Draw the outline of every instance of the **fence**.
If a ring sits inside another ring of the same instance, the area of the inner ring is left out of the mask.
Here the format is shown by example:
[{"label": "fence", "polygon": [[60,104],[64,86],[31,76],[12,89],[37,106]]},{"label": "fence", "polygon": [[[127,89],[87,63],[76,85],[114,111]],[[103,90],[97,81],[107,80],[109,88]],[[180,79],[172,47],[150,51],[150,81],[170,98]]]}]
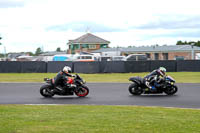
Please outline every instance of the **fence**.
[{"label": "fence", "polygon": [[153,70],[162,66],[166,68],[168,72],[179,72],[183,71],[194,72],[200,72],[200,60],[187,60],[173,61],[167,60],[165,61],[112,61],[92,62],[69,62],[59,61],[41,62],[35,61],[25,62],[18,62],[0,61],[0,73],[54,73],[59,71],[66,65],[71,67],[73,72],[76,73],[119,73],[140,72],[149,72]]}]

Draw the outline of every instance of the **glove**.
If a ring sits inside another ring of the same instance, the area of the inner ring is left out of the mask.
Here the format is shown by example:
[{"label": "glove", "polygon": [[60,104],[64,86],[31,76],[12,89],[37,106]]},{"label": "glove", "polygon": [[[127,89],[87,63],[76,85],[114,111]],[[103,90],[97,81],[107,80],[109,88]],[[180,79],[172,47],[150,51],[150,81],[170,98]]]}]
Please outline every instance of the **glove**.
[{"label": "glove", "polygon": [[146,81],[145,84],[149,89],[153,88],[150,86],[148,81]]}]

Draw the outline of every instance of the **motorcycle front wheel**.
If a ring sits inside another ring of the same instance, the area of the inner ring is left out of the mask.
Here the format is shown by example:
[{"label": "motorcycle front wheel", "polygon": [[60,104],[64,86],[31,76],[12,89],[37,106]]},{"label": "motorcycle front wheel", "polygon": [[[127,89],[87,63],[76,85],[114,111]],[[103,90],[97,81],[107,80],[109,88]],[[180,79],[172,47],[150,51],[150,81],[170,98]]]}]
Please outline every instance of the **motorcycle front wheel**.
[{"label": "motorcycle front wheel", "polygon": [[178,90],[178,88],[175,84],[173,87],[172,85],[169,89],[168,87],[164,92],[168,95],[172,95],[175,94]]},{"label": "motorcycle front wheel", "polygon": [[129,92],[133,95],[141,95],[143,93],[142,89],[139,89],[138,85],[136,83],[132,83],[129,87]]},{"label": "motorcycle front wheel", "polygon": [[78,88],[75,92],[76,95],[80,97],[84,97],[88,95],[89,94],[89,90],[87,86],[82,86]]},{"label": "motorcycle front wheel", "polygon": [[53,97],[55,95],[51,93],[50,92],[50,88],[53,86],[49,85],[43,85],[40,89],[40,94],[45,97]]}]

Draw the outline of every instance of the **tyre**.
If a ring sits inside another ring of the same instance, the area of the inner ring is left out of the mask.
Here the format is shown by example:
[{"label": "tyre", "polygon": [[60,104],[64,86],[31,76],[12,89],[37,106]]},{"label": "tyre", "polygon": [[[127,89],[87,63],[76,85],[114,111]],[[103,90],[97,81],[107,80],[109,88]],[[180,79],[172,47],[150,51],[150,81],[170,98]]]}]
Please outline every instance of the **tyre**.
[{"label": "tyre", "polygon": [[84,97],[88,95],[89,94],[89,90],[87,86],[80,86],[82,87],[78,87],[80,88],[76,90],[75,93],[76,95],[80,97]]},{"label": "tyre", "polygon": [[168,95],[172,95],[175,94],[178,90],[178,88],[175,84],[173,87],[172,85],[169,89],[168,87],[164,92]]},{"label": "tyre", "polygon": [[129,92],[133,95],[141,95],[143,93],[142,89],[139,89],[138,85],[136,83],[132,83],[129,87]]},{"label": "tyre", "polygon": [[51,97],[55,95],[51,93],[48,91],[50,90],[52,86],[50,85],[43,85],[40,89],[40,94],[45,97]]}]

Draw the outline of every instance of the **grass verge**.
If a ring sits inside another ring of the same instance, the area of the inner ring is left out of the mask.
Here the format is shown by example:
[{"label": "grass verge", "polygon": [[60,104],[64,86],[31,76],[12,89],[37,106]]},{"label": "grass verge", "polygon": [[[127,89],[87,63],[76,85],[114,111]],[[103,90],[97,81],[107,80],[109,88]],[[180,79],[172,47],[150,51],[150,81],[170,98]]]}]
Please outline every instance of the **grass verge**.
[{"label": "grass verge", "polygon": [[[149,73],[108,73],[104,74],[80,74],[80,75],[85,81],[90,82],[122,82],[124,83],[129,82],[128,79],[133,76],[139,76],[144,77],[144,76]],[[0,73],[0,82],[43,82],[43,78],[46,77],[47,77],[51,78],[56,76],[56,73]],[[179,83],[200,83],[200,72],[168,72],[170,73],[166,73],[171,76]]]},{"label": "grass verge", "polygon": [[105,106],[71,105],[50,105],[44,106],[40,105],[36,106],[24,105],[0,105],[0,133],[42,133],[46,132],[51,133],[112,133],[178,133],[185,133],[200,132],[200,110],[186,109],[167,108],[153,107],[146,107],[124,106]]}]

